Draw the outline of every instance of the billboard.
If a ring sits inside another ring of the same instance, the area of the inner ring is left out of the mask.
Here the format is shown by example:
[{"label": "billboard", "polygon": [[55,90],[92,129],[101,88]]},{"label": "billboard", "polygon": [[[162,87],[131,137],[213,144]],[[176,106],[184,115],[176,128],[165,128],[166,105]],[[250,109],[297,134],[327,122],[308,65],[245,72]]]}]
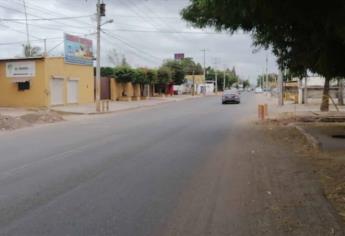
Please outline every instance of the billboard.
[{"label": "billboard", "polygon": [[65,56],[64,58],[66,63],[74,64],[89,65],[93,65],[93,53],[92,40],[91,40],[73,35],[68,34],[64,34],[64,40]]},{"label": "billboard", "polygon": [[177,60],[183,60],[184,58],[184,53],[175,53],[174,55],[174,59]]},{"label": "billboard", "polygon": [[36,72],[35,63],[34,61],[21,61],[17,62],[10,62],[6,63],[6,77],[9,78],[30,78],[35,77]]}]

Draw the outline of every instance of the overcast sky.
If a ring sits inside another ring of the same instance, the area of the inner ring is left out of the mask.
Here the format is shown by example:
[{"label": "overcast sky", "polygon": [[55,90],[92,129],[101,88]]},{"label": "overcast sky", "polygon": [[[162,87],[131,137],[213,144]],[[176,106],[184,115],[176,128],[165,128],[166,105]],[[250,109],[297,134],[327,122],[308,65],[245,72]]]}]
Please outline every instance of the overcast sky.
[{"label": "overcast sky", "polygon": [[[102,65],[110,65],[106,55],[114,48],[120,55],[125,55],[129,63],[134,67],[141,66],[158,67],[164,59],[173,58],[174,53],[185,53],[185,57],[192,57],[197,61],[203,64],[203,56],[202,49],[206,49],[206,65],[211,65],[220,68],[235,66],[237,72],[244,79],[250,78],[253,82],[259,74],[264,73],[266,54],[269,59],[268,68],[269,72],[277,72],[275,59],[270,53],[263,50],[253,53],[254,49],[250,36],[242,33],[231,35],[224,33],[217,33],[210,29],[202,30],[192,28],[182,20],[179,14],[182,8],[188,5],[188,0],[105,0],[107,7],[107,15],[102,21],[113,19],[115,23],[103,25],[104,32],[102,36]],[[32,45],[43,47],[43,39],[47,37],[47,47],[50,55],[63,55],[63,32],[82,35],[94,40],[94,47],[96,46],[95,35],[89,35],[95,33],[95,16],[94,18],[96,0],[26,0],[28,19],[47,18],[59,18],[81,16],[81,18],[73,19],[38,21],[29,20],[29,37]],[[6,21],[10,19],[25,19],[23,0],[0,0],[0,13],[1,17],[0,26],[1,32],[0,49],[0,58],[12,57],[20,55],[22,50],[21,45],[26,42],[26,27],[24,21]]]}]

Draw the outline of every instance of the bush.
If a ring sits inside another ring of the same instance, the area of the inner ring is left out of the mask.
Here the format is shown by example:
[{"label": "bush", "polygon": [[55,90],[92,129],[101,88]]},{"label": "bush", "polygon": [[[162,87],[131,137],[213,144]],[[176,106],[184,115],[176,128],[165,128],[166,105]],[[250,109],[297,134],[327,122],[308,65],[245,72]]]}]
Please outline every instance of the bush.
[{"label": "bush", "polygon": [[131,68],[127,66],[119,66],[114,69],[114,74],[117,81],[121,83],[125,83],[132,82],[135,76],[135,71]]}]

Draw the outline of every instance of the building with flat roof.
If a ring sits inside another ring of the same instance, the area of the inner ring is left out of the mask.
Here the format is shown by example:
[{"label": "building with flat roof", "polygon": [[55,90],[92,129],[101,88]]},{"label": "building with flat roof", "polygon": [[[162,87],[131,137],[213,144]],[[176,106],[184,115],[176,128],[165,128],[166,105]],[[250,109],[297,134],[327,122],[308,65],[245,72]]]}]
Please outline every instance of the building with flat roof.
[{"label": "building with flat roof", "polygon": [[71,104],[82,104],[94,102],[94,74],[92,65],[70,64],[65,62],[64,57],[33,57],[29,58],[20,58],[0,59],[0,106],[7,107],[46,107]]}]

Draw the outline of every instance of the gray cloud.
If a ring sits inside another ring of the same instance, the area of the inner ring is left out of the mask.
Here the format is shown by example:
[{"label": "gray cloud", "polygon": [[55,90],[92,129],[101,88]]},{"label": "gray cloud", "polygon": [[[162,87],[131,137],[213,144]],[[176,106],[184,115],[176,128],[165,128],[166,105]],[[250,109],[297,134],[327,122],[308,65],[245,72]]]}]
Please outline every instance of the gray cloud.
[{"label": "gray cloud", "polygon": [[[218,68],[235,66],[239,74],[244,78],[249,78],[254,81],[257,75],[264,72],[266,52],[262,51],[253,54],[252,40],[250,36],[240,32],[233,35],[225,33],[213,33],[213,29],[206,29],[208,33],[204,33],[199,29],[194,29],[180,18],[179,11],[188,4],[188,0],[105,0],[107,7],[107,15],[105,19],[114,19],[114,23],[103,26],[106,33],[102,34],[102,65],[109,65],[107,54],[109,50],[116,49],[119,54],[124,54],[130,63],[134,66],[147,66],[158,67],[163,59],[172,58],[174,53],[181,52],[201,63],[203,59],[201,49],[207,49],[207,65],[214,65],[214,58],[218,58]],[[91,16],[95,13],[96,0],[26,0],[28,7],[29,18],[46,18],[72,16],[90,15],[90,17],[60,21],[40,21],[30,22],[30,38],[33,44],[43,47],[43,38],[57,38],[47,40],[48,49],[53,49],[49,54],[61,55],[63,51],[62,38],[63,32],[83,35],[95,32],[95,18]],[[0,22],[1,43],[26,42],[25,26],[24,22]],[[24,18],[24,11],[22,0],[16,0],[12,1],[0,0],[0,10],[1,18]],[[0,57],[11,57],[21,54],[21,43],[9,45],[1,45]],[[269,53],[269,70],[273,72],[277,70],[274,56]],[[94,35],[87,35],[91,39],[95,40]]]}]

